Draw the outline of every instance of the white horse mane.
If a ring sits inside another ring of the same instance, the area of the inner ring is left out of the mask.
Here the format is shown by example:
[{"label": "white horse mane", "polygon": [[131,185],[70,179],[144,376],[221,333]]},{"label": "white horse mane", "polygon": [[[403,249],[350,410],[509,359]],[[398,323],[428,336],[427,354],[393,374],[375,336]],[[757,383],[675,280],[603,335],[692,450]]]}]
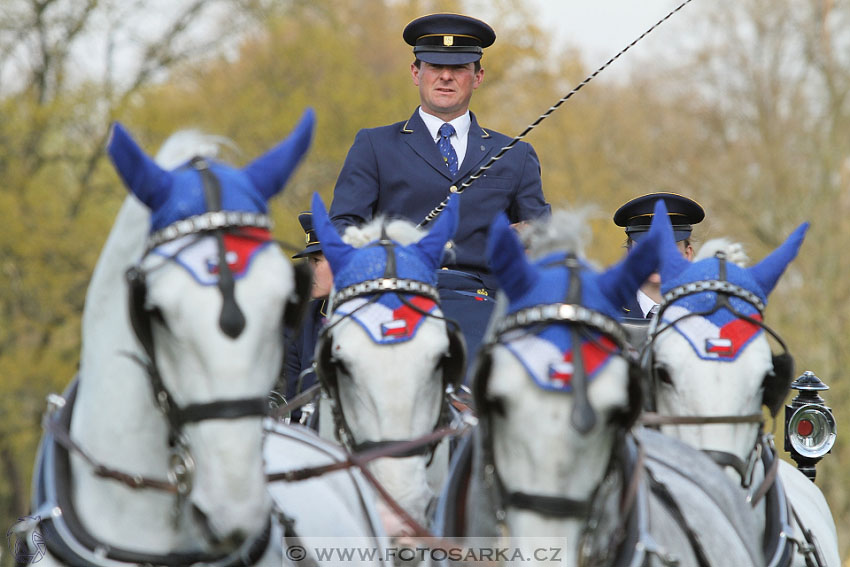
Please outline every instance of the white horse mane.
[{"label": "white horse mane", "polygon": [[567,250],[574,252],[580,257],[584,257],[584,251],[592,236],[589,220],[595,213],[595,209],[591,207],[584,207],[579,209],[571,210],[558,209],[553,211],[550,219],[531,221],[528,226],[520,230],[520,235],[531,259],[538,259],[553,252]]},{"label": "white horse mane", "polygon": [[750,260],[742,244],[731,240],[727,238],[715,238],[704,243],[697,252],[694,259],[694,262],[715,256],[716,253],[722,251],[726,254],[727,260],[741,267],[746,267]]},{"label": "white horse mane", "polygon": [[173,169],[185,163],[195,156],[210,158],[217,158],[224,147],[238,154],[238,148],[231,140],[226,137],[208,134],[196,129],[184,129],[176,132],[167,138],[156,155],[155,160],[157,164],[166,169]]},{"label": "white horse mane", "polygon": [[379,240],[385,227],[386,236],[402,245],[408,245],[418,241],[427,234],[425,230],[418,228],[411,222],[401,219],[394,219],[388,220],[382,215],[377,217],[360,227],[352,226],[347,227],[342,238],[349,245],[360,248]]}]

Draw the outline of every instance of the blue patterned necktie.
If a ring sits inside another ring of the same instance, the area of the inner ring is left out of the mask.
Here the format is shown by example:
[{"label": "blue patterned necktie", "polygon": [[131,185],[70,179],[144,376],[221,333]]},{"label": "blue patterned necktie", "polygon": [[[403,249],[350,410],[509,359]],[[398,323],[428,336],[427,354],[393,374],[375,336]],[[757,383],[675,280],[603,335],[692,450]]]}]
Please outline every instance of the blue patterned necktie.
[{"label": "blue patterned necktie", "polygon": [[450,137],[455,133],[454,127],[448,123],[444,123],[439,130],[440,137],[437,143],[440,152],[447,166],[452,177],[456,176],[458,169],[458,159],[457,154],[450,141]]}]

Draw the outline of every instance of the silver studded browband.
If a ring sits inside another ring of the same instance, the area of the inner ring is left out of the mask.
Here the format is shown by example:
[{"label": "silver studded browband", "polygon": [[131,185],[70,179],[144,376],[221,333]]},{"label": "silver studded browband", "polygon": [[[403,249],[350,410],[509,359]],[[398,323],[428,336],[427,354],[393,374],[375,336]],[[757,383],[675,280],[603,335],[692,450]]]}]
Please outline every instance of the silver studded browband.
[{"label": "silver studded browband", "polygon": [[353,298],[365,295],[388,292],[400,292],[427,297],[439,303],[439,293],[435,287],[423,282],[414,280],[397,278],[380,278],[350,285],[337,292],[333,297],[332,305],[337,306]]},{"label": "silver studded browband", "polygon": [[671,303],[683,297],[694,294],[704,292],[718,292],[734,296],[751,303],[762,315],[765,308],[764,302],[754,293],[737,285],[731,283],[727,281],[715,280],[700,281],[687,283],[672,289],[663,295],[663,301],[664,305]]},{"label": "silver studded browband", "polygon": [[184,236],[217,229],[237,227],[252,227],[264,229],[272,229],[272,223],[268,215],[260,213],[233,211],[214,211],[176,221],[170,225],[152,234],[148,240],[148,247],[152,248]]},{"label": "silver studded browband", "polygon": [[620,348],[624,348],[627,343],[626,334],[620,324],[613,319],[601,313],[575,304],[555,303],[525,308],[504,317],[495,328],[495,335],[499,336],[509,331],[534,324],[542,323],[565,322],[583,324],[595,328],[613,338]]}]

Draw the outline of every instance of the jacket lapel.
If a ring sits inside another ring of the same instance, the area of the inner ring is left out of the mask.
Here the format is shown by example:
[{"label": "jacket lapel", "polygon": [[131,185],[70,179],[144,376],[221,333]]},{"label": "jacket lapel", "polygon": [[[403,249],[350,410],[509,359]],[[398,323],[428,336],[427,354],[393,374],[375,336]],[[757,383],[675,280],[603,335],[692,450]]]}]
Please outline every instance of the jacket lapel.
[{"label": "jacket lapel", "polygon": [[432,138],[420,116],[417,108],[407,122],[403,124],[401,129],[402,139],[427,163],[450,181],[452,179],[436,144]]},{"label": "jacket lapel", "polygon": [[480,127],[474,114],[470,111],[471,123],[468,135],[466,153],[457,176],[458,181],[465,181],[471,174],[475,173],[483,162],[498,150],[498,145],[494,138],[487,131]]}]

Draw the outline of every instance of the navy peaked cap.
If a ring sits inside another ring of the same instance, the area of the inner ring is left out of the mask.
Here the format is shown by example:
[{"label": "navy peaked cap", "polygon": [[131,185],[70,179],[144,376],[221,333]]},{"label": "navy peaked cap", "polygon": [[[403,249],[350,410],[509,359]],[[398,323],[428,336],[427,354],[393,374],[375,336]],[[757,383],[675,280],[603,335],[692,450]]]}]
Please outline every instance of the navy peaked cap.
[{"label": "navy peaked cap", "polygon": [[306,247],[296,254],[291,257],[295,259],[302,258],[314,253],[322,253],[322,248],[313,226],[312,217],[312,213],[308,211],[299,213],[298,219],[305,233]]},{"label": "navy peaked cap", "polygon": [[704,209],[696,201],[675,193],[657,192],[640,196],[629,201],[621,206],[615,213],[613,219],[615,224],[625,228],[625,232],[632,240],[637,241],[649,231],[653,215],[654,206],[657,200],[662,199],[665,203],[675,235],[676,241],[684,240],[690,237],[692,230],[692,225],[701,222],[705,216]]},{"label": "navy peaked cap", "polygon": [[483,49],[493,44],[496,37],[494,30],[485,22],[465,15],[449,13],[438,13],[420,17],[410,22],[404,29],[403,38],[410,45],[414,46],[413,52],[418,59],[428,63],[440,65],[462,65],[480,60],[483,53]]}]

